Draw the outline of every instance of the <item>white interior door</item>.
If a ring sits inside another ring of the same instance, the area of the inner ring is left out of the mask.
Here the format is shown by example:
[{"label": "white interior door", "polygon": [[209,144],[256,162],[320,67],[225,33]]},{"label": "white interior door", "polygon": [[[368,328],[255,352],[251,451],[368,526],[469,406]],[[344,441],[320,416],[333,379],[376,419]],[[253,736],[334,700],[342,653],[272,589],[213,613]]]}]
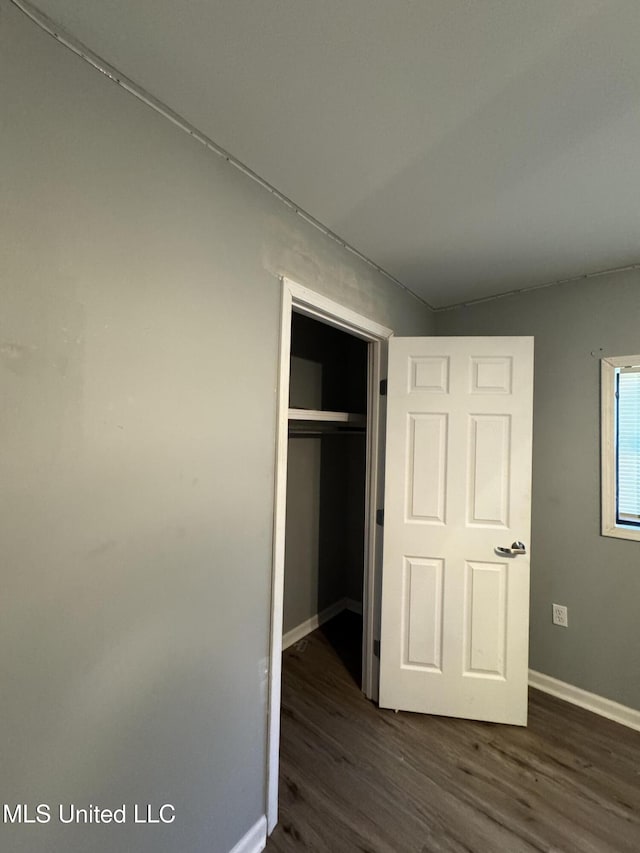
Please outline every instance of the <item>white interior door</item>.
[{"label": "white interior door", "polygon": [[[533,338],[527,337],[390,338],[389,347],[380,667],[380,703],[382,707],[515,724],[526,725],[527,711],[533,356]],[[498,554],[496,547],[510,547],[516,540],[525,543],[527,554]]]}]

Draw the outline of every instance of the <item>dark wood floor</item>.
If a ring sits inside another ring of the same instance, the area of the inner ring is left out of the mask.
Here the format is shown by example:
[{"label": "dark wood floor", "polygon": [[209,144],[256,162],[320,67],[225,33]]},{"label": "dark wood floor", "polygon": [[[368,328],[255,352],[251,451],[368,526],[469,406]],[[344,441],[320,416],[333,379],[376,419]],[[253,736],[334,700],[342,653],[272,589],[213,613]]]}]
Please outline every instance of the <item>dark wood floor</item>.
[{"label": "dark wood floor", "polygon": [[348,613],[285,652],[283,674],[280,812],[279,824],[267,844],[267,853],[309,850],[330,853],[525,853],[640,853],[640,734],[532,689],[527,729],[380,710],[364,698],[357,685],[357,653],[348,641]]}]

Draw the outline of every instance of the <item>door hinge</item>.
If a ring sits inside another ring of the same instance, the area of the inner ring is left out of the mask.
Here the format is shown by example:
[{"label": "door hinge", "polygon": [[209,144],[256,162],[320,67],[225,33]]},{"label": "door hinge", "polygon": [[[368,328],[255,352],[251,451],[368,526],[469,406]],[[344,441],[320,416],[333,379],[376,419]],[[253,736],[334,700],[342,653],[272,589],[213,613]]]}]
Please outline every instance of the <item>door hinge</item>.
[{"label": "door hinge", "polygon": [[380,640],[374,640],[373,645],[373,653],[375,657],[380,658]]},{"label": "door hinge", "polygon": [[380,509],[376,510],[376,524],[380,526],[384,526],[384,509]]},{"label": "door hinge", "polygon": [[380,396],[386,396],[387,394],[387,379],[382,379],[380,382]]}]

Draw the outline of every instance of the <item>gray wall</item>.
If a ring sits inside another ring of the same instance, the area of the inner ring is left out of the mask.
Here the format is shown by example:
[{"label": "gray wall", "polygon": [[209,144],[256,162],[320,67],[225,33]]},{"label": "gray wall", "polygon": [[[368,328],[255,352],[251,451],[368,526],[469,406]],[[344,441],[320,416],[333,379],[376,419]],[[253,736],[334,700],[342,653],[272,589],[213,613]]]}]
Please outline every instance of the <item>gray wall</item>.
[{"label": "gray wall", "polygon": [[[435,315],[438,335],[535,335],[535,361],[533,476],[533,530],[532,535],[530,665],[534,669],[640,710],[640,621],[637,614],[640,597],[640,543],[600,536],[599,375],[599,348],[606,355],[634,354],[640,350],[640,273],[628,272],[540,290]],[[551,625],[551,602],[568,605],[569,625],[568,630]]]},{"label": "gray wall", "polygon": [[364,568],[364,539],[366,448],[365,435],[326,435],[322,437],[291,437],[288,444],[287,505],[283,629],[286,633],[345,597],[361,603]]},{"label": "gray wall", "polygon": [[172,827],[0,826],[0,847],[13,852],[228,851],[264,811],[266,692],[273,507],[275,411],[280,287],[277,275],[286,274],[404,334],[426,333],[431,328],[429,314],[419,303],[306,223],[249,180],[42,33],[6,1],[0,0],[0,101],[2,105],[0,385],[3,409],[0,423],[2,580],[0,654],[3,677],[0,752],[2,802],[103,804],[174,802],[179,817]]},{"label": "gray wall", "polygon": [[[288,632],[318,613],[321,608],[318,602],[321,487],[322,439],[314,437],[295,437],[288,440],[287,493],[284,591],[283,614],[283,632]],[[340,585],[332,584],[330,595],[331,600],[326,602],[325,607],[343,596]]]}]

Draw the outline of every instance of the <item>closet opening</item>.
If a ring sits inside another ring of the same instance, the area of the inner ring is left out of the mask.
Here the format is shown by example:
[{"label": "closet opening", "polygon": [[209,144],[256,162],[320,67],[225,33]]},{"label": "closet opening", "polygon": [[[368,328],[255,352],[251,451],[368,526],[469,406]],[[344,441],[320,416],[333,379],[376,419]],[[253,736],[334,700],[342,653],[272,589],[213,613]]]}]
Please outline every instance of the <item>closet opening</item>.
[{"label": "closet opening", "polygon": [[273,561],[268,678],[268,760],[265,810],[269,835],[277,823],[283,641],[291,646],[319,626],[365,695],[375,701],[378,697],[382,527],[376,523],[382,497],[383,427],[386,398],[380,394],[381,371],[386,370],[387,342],[392,330],[289,279],[283,277],[280,338],[275,475]]},{"label": "closet opening", "polygon": [[289,406],[283,622],[283,650],[293,645],[304,651],[304,638],[317,628],[321,631],[358,685],[362,687],[363,594],[365,558],[368,342],[294,311],[291,320]]}]

